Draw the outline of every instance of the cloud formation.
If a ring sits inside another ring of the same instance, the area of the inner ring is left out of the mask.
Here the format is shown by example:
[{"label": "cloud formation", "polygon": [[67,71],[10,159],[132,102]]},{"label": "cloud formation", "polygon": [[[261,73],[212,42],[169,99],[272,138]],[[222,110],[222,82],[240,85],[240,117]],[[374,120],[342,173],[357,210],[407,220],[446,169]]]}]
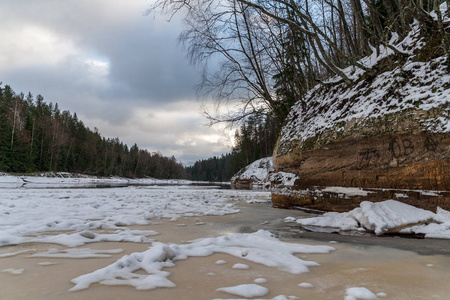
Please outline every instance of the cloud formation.
[{"label": "cloud formation", "polygon": [[152,2],[140,0],[102,0],[98,1],[80,0],[55,1],[51,0],[29,1],[4,0],[0,13],[0,39],[2,43],[0,50],[0,81],[11,86],[18,92],[42,94],[47,102],[57,102],[62,109],[74,112],[91,128],[96,127],[105,137],[118,137],[127,144],[137,143],[140,147],[155,151],[159,150],[164,155],[173,156],[187,164],[199,159],[226,152],[230,144],[223,128],[212,128],[201,125],[206,122],[201,115],[200,106],[195,97],[195,85],[199,79],[199,70],[188,64],[183,51],[177,43],[177,37],[182,29],[180,23],[175,20],[168,22],[162,17],[144,16]]}]

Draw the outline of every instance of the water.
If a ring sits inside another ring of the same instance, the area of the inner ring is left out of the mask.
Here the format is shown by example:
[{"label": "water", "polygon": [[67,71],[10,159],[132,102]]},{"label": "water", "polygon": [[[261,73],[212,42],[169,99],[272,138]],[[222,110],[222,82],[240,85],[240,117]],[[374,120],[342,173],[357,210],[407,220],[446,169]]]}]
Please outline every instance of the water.
[{"label": "water", "polygon": [[[396,237],[342,236],[334,234],[306,232],[292,224],[282,221],[288,216],[299,218],[311,216],[305,212],[273,209],[268,202],[250,204],[246,202],[250,197],[262,201],[269,200],[270,194],[245,191],[217,190],[210,187],[184,187],[180,195],[196,197],[223,197],[226,192],[240,209],[240,213],[221,216],[180,217],[175,223],[166,218],[152,220],[152,224],[127,226],[131,229],[154,230],[161,234],[151,237],[163,243],[185,243],[196,238],[213,237],[227,234],[252,232],[262,229],[269,230],[287,242],[321,245],[331,245],[337,249],[333,253],[298,255],[302,259],[316,261],[321,266],[312,268],[308,274],[295,275],[223,254],[215,254],[209,257],[198,257],[176,262],[176,267],[167,269],[171,273],[170,278],[178,287],[143,291],[139,291],[127,286],[114,286],[94,285],[85,291],[67,292],[73,285],[70,280],[78,276],[109,265],[124,255],[148,249],[149,244],[105,242],[86,245],[79,248],[108,249],[124,249],[124,253],[116,254],[109,258],[81,259],[30,258],[28,254],[53,248],[64,249],[68,247],[53,244],[33,243],[0,247],[0,254],[26,250],[33,251],[0,259],[0,270],[24,268],[23,274],[15,275],[5,272],[0,272],[0,299],[64,299],[198,299],[235,298],[223,293],[215,292],[216,288],[254,282],[257,277],[265,277],[268,281],[265,285],[271,292],[263,298],[270,299],[279,295],[296,296],[302,299],[344,299],[346,289],[350,287],[365,287],[376,293],[387,293],[386,299],[450,299],[450,240],[421,240]],[[97,190],[106,199],[127,195],[132,199],[134,194],[142,198],[148,193],[160,193],[161,197],[177,193],[177,188],[165,187],[112,189]],[[63,194],[74,199],[88,192],[77,189],[60,191],[49,188],[47,198],[55,194]],[[46,190],[35,190],[27,188],[22,196],[19,192],[17,197],[29,197],[40,192],[45,199]],[[250,265],[250,270],[232,270],[231,265],[240,262]],[[303,282],[311,283],[314,288],[302,288],[297,285]],[[220,259],[226,260],[228,264],[219,266],[214,263]],[[44,266],[39,262],[51,262],[55,264]],[[197,226],[199,219],[204,225]]]}]

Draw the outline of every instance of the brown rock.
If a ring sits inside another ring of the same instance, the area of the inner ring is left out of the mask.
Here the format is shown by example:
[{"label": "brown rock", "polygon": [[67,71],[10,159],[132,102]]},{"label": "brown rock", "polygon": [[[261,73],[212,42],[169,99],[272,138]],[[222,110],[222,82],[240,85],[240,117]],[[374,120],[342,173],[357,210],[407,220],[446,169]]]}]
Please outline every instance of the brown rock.
[{"label": "brown rock", "polygon": [[[449,211],[450,207],[450,134],[404,133],[388,133],[376,136],[364,137],[360,135],[351,136],[335,141],[327,143],[311,150],[303,150],[299,147],[292,149],[286,154],[274,157],[274,165],[277,171],[295,173],[299,178],[289,192],[273,190],[272,199],[275,207],[289,208],[300,206],[316,209],[338,211],[347,211],[359,205],[360,201],[382,201],[388,199],[396,199],[395,194],[401,194],[405,195],[397,200],[426,209],[435,210],[437,205]],[[321,188],[327,186],[360,187],[372,192],[365,196],[358,196],[346,197],[331,193],[321,193]],[[428,190],[441,191],[435,196],[431,196],[418,190]]]}]

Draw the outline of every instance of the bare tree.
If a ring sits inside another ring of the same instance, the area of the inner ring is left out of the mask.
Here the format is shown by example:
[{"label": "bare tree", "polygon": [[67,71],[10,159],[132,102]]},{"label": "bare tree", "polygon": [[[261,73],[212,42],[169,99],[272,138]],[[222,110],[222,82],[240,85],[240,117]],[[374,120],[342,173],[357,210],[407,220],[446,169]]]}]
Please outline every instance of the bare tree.
[{"label": "bare tree", "polygon": [[342,69],[352,65],[368,71],[366,66],[359,63],[359,59],[369,54],[370,44],[375,46],[386,42],[393,31],[404,37],[410,29],[410,24],[416,17],[440,30],[444,47],[448,53],[448,35],[442,21],[443,17],[439,13],[437,22],[430,16],[429,11],[436,8],[441,1],[379,0],[283,0],[262,1],[258,0],[157,0],[151,11],[159,10],[172,15],[181,11],[185,13],[187,28],[181,36],[181,41],[188,46],[188,55],[193,63],[216,62],[217,72],[208,72],[210,66],[206,64],[201,91],[213,96],[218,106],[226,100],[228,104],[236,100],[242,107],[241,112],[221,119],[208,114],[212,123],[223,120],[234,122],[241,120],[254,113],[261,113],[267,110],[273,112],[282,120],[287,112],[292,99],[301,100],[303,95],[319,80],[337,74],[348,86],[354,83]]}]

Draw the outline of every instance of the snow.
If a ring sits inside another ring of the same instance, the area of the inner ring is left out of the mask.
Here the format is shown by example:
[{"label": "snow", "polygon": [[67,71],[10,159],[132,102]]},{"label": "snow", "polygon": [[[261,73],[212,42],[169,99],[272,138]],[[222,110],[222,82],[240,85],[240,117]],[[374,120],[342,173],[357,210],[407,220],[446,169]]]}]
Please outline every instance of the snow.
[{"label": "snow", "polygon": [[362,188],[348,187],[327,187],[323,189],[322,188],[322,192],[326,192],[339,194],[343,194],[347,196],[362,196],[366,197],[369,193],[373,193],[375,192],[367,191],[363,190]]},{"label": "snow", "polygon": [[248,265],[240,263],[236,263],[238,264],[234,264],[232,267],[232,269],[239,269],[243,270],[251,268]]},{"label": "snow", "polygon": [[268,181],[270,181],[274,186],[272,187],[279,187],[277,186],[286,187],[292,187],[295,183],[296,180],[299,179],[297,175],[292,173],[279,171],[281,172],[278,172],[269,174]]},{"label": "snow", "polygon": [[[151,186],[134,186],[120,188],[98,189],[72,188],[1,188],[0,209],[0,245],[4,246],[25,243],[52,243],[75,248],[52,248],[28,255],[33,258],[69,258],[73,259],[110,257],[121,253],[122,249],[98,250],[80,246],[96,242],[119,241],[142,243],[147,243],[152,246],[146,251],[124,256],[111,265],[73,279],[73,291],[89,287],[93,283],[100,283],[106,285],[129,285],[139,289],[151,289],[161,287],[174,287],[175,283],[168,279],[170,274],[165,268],[174,267],[176,261],[194,256],[207,256],[216,253],[228,254],[243,260],[260,264],[296,274],[308,272],[310,267],[319,266],[316,262],[303,260],[295,256],[298,253],[328,253],[335,249],[329,246],[313,246],[282,242],[267,231],[261,231],[251,234],[236,234],[196,240],[184,245],[159,243],[149,237],[159,234],[152,230],[140,230],[128,228],[128,226],[158,224],[158,219],[165,218],[174,222],[185,217],[195,218],[195,224],[204,224],[200,218],[206,215],[220,215],[235,214],[240,211],[234,201],[242,203],[252,199],[269,200],[270,192],[205,189],[193,189],[186,186],[169,187]],[[16,251],[2,254],[3,258],[25,253],[27,251]],[[71,185],[72,181],[76,182],[79,178],[65,178],[63,185]],[[41,186],[47,186],[45,178],[39,178]],[[240,262],[233,267],[243,268],[248,265]],[[281,295],[273,299],[289,299]],[[51,262],[45,262],[41,265],[46,265]],[[51,182],[56,179],[47,179]]]},{"label": "snow", "polygon": [[[343,213],[329,212],[317,217],[296,220],[297,223],[307,226],[328,227],[335,228],[341,231],[364,231],[373,232],[378,235],[386,233],[398,232],[408,234],[424,234],[426,238],[441,238],[450,239],[450,212],[438,208],[436,213],[435,213],[393,200],[387,200],[380,202],[371,202],[367,201],[361,202],[360,207],[356,208],[349,212]],[[290,218],[284,221],[292,221],[292,218]]]},{"label": "snow", "polygon": [[0,254],[0,258],[3,258],[15,256],[20,254],[28,252],[32,252],[36,250],[34,249],[28,249],[26,250],[22,250],[14,252],[8,253]]},{"label": "snow", "polygon": [[218,265],[226,264],[228,262],[224,260],[218,260],[214,263]]},{"label": "snow", "polygon": [[299,287],[308,288],[313,288],[314,286],[310,283],[303,282],[303,283],[298,284]]},{"label": "snow", "polygon": [[[421,39],[419,22],[411,24],[411,31],[403,40],[399,40],[398,35],[394,34],[388,44],[403,53],[408,53],[408,59],[404,64],[378,75],[375,79],[371,80],[371,76],[363,76],[367,72],[357,67],[350,67],[342,70],[354,83],[349,87],[344,83],[338,83],[341,79],[338,75],[329,81],[337,83],[330,89],[325,85],[318,85],[307,94],[306,100],[309,104],[307,109],[303,111],[301,102],[296,103],[292,108],[285,124],[282,129],[277,156],[287,154],[291,149],[301,146],[307,139],[320,138],[313,143],[318,144],[335,139],[341,135],[345,136],[371,126],[374,120],[385,120],[387,124],[395,125],[397,118],[389,117],[398,114],[403,114],[416,120],[420,130],[424,130],[433,133],[443,133],[450,132],[449,106],[450,90],[447,86],[450,81],[450,74],[446,70],[446,56],[437,57],[425,62],[418,61],[414,56],[414,51],[423,47],[426,43]],[[370,69],[382,60],[394,54],[393,50],[384,45],[379,45],[377,54],[376,48],[372,48],[373,53],[359,62]],[[442,113],[438,114],[428,113],[431,109],[441,107]],[[423,112],[421,116],[411,115],[411,111]],[[391,127],[378,129],[389,131]],[[396,93],[392,93],[391,89],[395,89]]]},{"label": "snow", "polygon": [[123,252],[123,249],[95,250],[97,249],[83,248],[67,249],[61,250],[52,248],[47,251],[43,252],[35,253],[27,257],[36,257],[59,258],[96,258],[111,257],[111,254],[117,254]]},{"label": "snow", "polygon": [[[277,296],[273,298],[267,299],[268,298],[260,299],[254,298],[251,300],[291,300],[300,299],[299,297],[293,296],[277,295],[279,296]],[[212,300],[248,300],[248,298],[231,298],[229,299],[217,298]]]},{"label": "snow", "polygon": [[351,287],[353,288],[348,288],[346,291],[346,295],[344,299],[347,300],[367,299],[378,299],[377,295],[376,295],[372,292],[366,288],[362,287]]},{"label": "snow", "polygon": [[[267,266],[276,268],[294,274],[301,274],[309,271],[309,267],[318,266],[316,262],[302,260],[294,255],[298,253],[329,253],[335,249],[328,246],[314,246],[282,242],[267,231],[261,230],[251,234],[234,234],[212,238],[199,239],[183,245],[155,242],[147,251],[134,253],[130,255],[126,255],[114,263],[106,267],[78,277],[71,281],[76,285],[70,290],[74,291],[88,288],[92,283],[99,283],[109,285],[130,285],[138,289],[153,289],[159,287],[174,287],[174,283],[167,279],[170,273],[162,270],[167,267],[174,267],[177,260],[183,260],[193,256],[207,256],[217,253],[223,253]],[[148,275],[137,274],[133,272],[143,269]],[[244,250],[248,250],[248,255],[242,256]],[[255,297],[260,295],[255,293]]]},{"label": "snow", "polygon": [[49,262],[39,262],[38,265],[45,266],[55,265],[57,263]]},{"label": "snow", "polygon": [[263,278],[257,278],[253,281],[256,283],[262,284],[267,283],[267,279]]},{"label": "snow", "polygon": [[272,157],[268,157],[257,160],[246,167],[233,176],[231,180],[232,182],[236,182],[237,180],[246,181],[250,181],[253,185],[263,184],[269,173],[274,170],[272,161]]},{"label": "snow", "polygon": [[9,273],[13,275],[19,275],[23,273],[24,269],[22,268],[23,269],[7,268],[9,269],[5,269],[1,271],[4,272]]},{"label": "snow", "polygon": [[[156,186],[102,189],[61,189],[23,188],[13,189],[7,188],[1,189],[0,208],[0,246],[32,242],[53,243],[69,246],[80,246],[89,243],[104,241],[123,241],[141,243],[149,243],[153,241],[149,237],[158,233],[151,230],[130,230],[125,226],[138,225],[150,225],[154,219],[167,218],[172,219],[187,216],[199,217],[206,215],[221,215],[234,214],[240,211],[234,204],[233,199],[251,200],[255,198],[262,199],[270,199],[270,194],[266,192],[250,192],[231,190],[222,190],[198,189],[193,192],[191,188],[180,186],[168,189]],[[6,176],[0,176],[0,182],[5,178],[10,179]],[[100,229],[103,233],[93,232]],[[39,178],[42,182],[46,180]]]},{"label": "snow", "polygon": [[264,296],[269,293],[269,290],[266,288],[256,284],[243,284],[241,285],[229,287],[225,287],[216,289],[216,291],[222,291],[230,294],[237,295],[237,296],[250,298],[253,297]]},{"label": "snow", "polygon": [[[0,172],[0,188],[16,188],[20,187],[33,188],[84,188],[134,186],[147,186],[160,185],[160,188],[165,188],[161,185],[171,185],[186,186],[193,183],[192,181],[175,179],[163,179],[147,178],[133,179],[118,177],[107,177],[109,178],[62,172],[53,172],[36,174],[35,176],[28,175],[16,176]],[[229,185],[229,182],[217,182],[218,185]],[[212,184],[209,182],[194,182],[197,184],[205,183]]]}]

